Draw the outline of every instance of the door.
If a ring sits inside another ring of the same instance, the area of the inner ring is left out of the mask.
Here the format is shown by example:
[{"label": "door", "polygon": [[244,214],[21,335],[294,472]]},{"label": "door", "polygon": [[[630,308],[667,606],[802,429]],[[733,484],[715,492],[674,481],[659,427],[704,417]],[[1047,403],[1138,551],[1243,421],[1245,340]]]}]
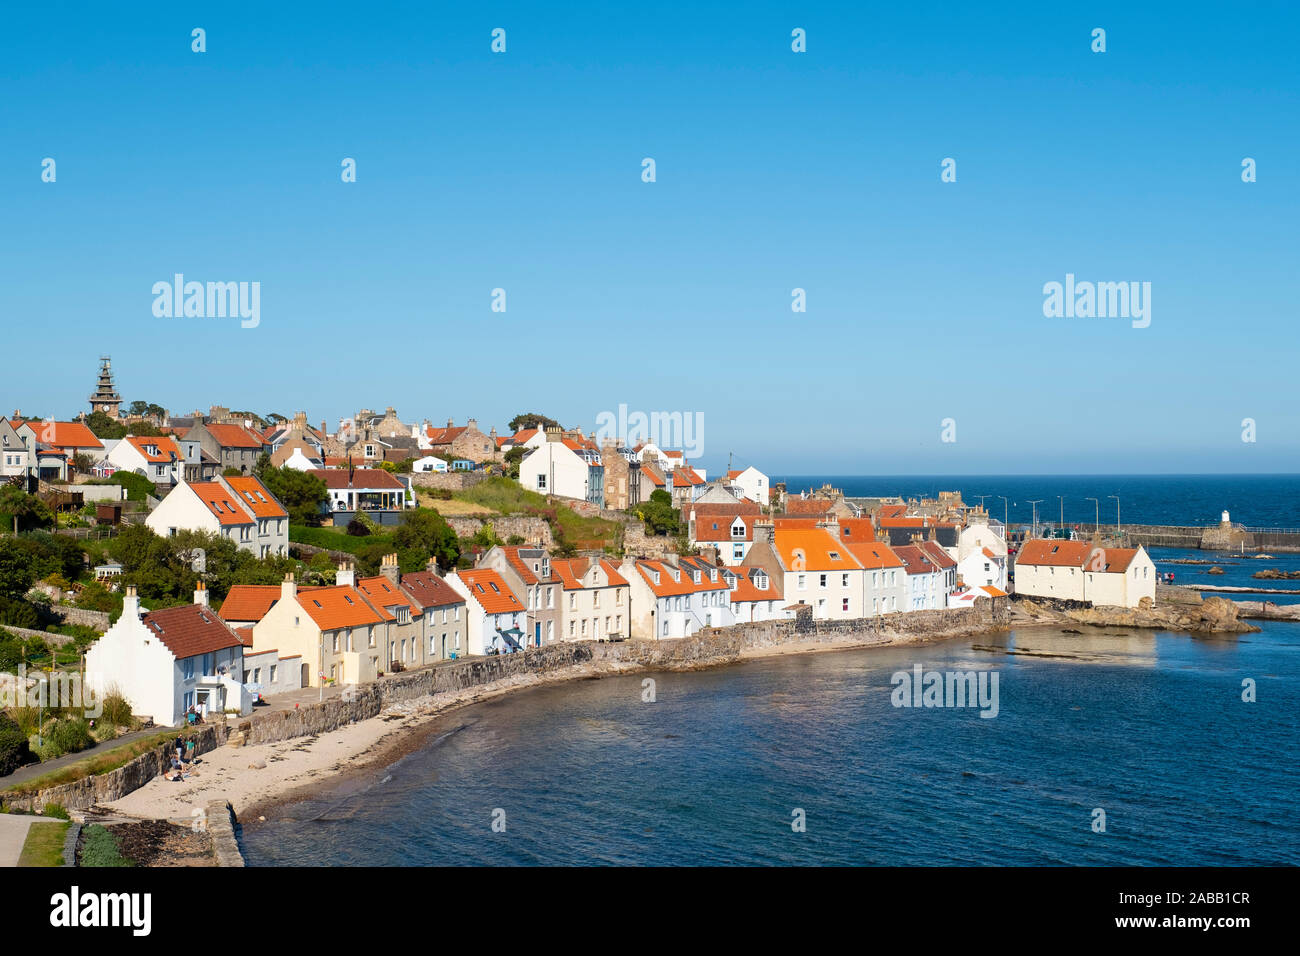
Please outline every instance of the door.
[{"label": "door", "polygon": [[305,663],[301,665],[300,687],[305,688],[310,687],[310,672],[308,664]]},{"label": "door", "polygon": [[540,647],[542,642],[541,638],[542,632],[542,627],[540,622],[535,622],[535,646]]}]

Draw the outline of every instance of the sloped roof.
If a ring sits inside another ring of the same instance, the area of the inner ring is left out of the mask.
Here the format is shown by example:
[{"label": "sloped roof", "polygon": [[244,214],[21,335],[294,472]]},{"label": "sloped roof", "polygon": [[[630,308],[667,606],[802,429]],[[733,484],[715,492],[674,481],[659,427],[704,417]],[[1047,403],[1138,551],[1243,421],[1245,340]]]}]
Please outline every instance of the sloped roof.
[{"label": "sloped roof", "polygon": [[389,472],[381,469],[341,469],[310,469],[306,472],[320,479],[332,490],[349,489],[393,491],[405,490],[405,486]]},{"label": "sloped roof", "polygon": [[[182,451],[171,436],[154,437],[138,436],[129,436],[125,439],[136,451],[150,463],[167,463],[185,459]],[[156,452],[150,452],[147,448],[156,448]]]},{"label": "sloped roof", "polygon": [[792,515],[819,515],[830,511],[833,505],[832,500],[821,498],[810,498],[806,499],[794,498],[788,498],[786,504],[786,513]]},{"label": "sloped roof", "polygon": [[28,421],[23,423],[32,429],[38,442],[60,448],[104,448],[102,443],[87,426],[79,422],[60,422]]},{"label": "sloped roof", "polygon": [[220,616],[227,621],[260,621],[281,596],[281,589],[279,585],[234,585],[230,589],[219,610]]},{"label": "sloped roof", "polygon": [[405,607],[411,610],[415,610],[411,598],[385,576],[379,575],[360,579],[357,583],[357,587],[373,604],[386,609],[397,607]]},{"label": "sloped roof", "polygon": [[1072,567],[1083,568],[1093,547],[1087,542],[1050,539],[1031,539],[1023,544],[1016,558],[1016,565]]},{"label": "sloped roof", "polygon": [[204,605],[189,605],[150,611],[144,614],[141,620],[159,639],[178,660],[214,652],[233,646],[243,646],[243,640],[213,611]]},{"label": "sloped roof", "polygon": [[[673,569],[666,562],[652,561],[636,561],[636,567],[645,582],[657,597],[691,594],[695,588],[688,575],[679,572],[680,580],[674,580]],[[654,575],[657,571],[660,582],[655,582]]]},{"label": "sloped roof", "polygon": [[221,525],[234,525],[253,524],[253,519],[230,493],[217,481],[191,483],[189,487],[219,520]]},{"label": "sloped roof", "polygon": [[524,606],[513,593],[499,573],[491,569],[475,569],[457,572],[476,601],[490,614],[508,613],[523,610]]},{"label": "sloped roof", "polygon": [[[753,518],[738,514],[726,515],[706,515],[702,517],[696,514],[695,541],[753,541]],[[732,527],[738,519],[744,525],[744,535],[738,538],[732,536]]]},{"label": "sloped roof", "polygon": [[785,528],[777,527],[774,531],[774,544],[787,570],[796,570],[795,559],[802,558],[801,570],[813,572],[860,570],[861,566],[847,545],[839,541],[826,528]]},{"label": "sloped roof", "polygon": [[366,626],[392,620],[392,615],[369,604],[357,589],[350,586],[337,586],[316,588],[300,591],[297,597],[298,603],[322,631],[330,631],[348,627]]},{"label": "sloped roof", "polygon": [[237,492],[243,505],[256,516],[262,518],[283,518],[289,515],[274,496],[258,478],[251,476],[232,477],[224,479]]},{"label": "sloped roof", "polygon": [[438,607],[466,603],[466,599],[439,576],[431,571],[423,571],[402,575],[400,582],[402,587],[424,607]]},{"label": "sloped roof", "polygon": [[208,431],[220,446],[231,448],[261,448],[265,443],[261,435],[236,424],[220,424],[212,423],[205,426]]}]

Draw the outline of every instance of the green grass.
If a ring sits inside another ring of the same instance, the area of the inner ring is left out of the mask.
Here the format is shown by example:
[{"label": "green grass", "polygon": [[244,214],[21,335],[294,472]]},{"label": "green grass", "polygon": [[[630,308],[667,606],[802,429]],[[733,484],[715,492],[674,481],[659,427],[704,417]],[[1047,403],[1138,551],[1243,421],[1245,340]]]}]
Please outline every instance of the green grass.
[{"label": "green grass", "polygon": [[177,736],[177,729],[171,728],[118,747],[101,752],[74,762],[64,767],[7,788],[4,793],[22,794],[35,793],[43,789],[73,782],[94,775],[106,773],[119,768],[147,751],[158,747]]},{"label": "green grass", "polygon": [[373,534],[366,536],[350,536],[341,528],[319,528],[291,524],[289,536],[291,542],[309,545],[330,550],[356,555],[363,550],[376,544],[387,544],[391,542],[391,534]]},{"label": "green grass", "polygon": [[96,824],[85,828],[79,863],[81,867],[128,867],[134,865],[132,861],[122,856],[114,837],[104,826]]},{"label": "green grass", "polygon": [[18,867],[58,867],[63,865],[63,850],[69,823],[65,822],[41,822],[30,825],[18,863]]},{"label": "green grass", "polygon": [[486,507],[503,514],[525,514],[530,509],[544,511],[553,510],[564,539],[580,549],[600,549],[616,541],[618,523],[596,517],[589,518],[581,516],[562,503],[551,503],[542,495],[524,488],[516,481],[502,477],[492,477],[462,491],[453,492],[454,499]]}]

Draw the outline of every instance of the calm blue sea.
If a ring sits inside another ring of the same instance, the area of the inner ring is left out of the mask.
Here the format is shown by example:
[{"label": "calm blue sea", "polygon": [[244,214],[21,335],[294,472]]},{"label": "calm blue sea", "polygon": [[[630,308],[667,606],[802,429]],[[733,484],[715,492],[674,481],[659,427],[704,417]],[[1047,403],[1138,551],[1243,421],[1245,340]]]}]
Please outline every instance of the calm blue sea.
[{"label": "calm blue sea", "polygon": [[[1061,506],[1057,496],[1064,496],[1065,523],[1093,525],[1099,507],[1086,498],[1099,498],[1101,523],[1115,524],[1117,502],[1108,496],[1119,495],[1121,523],[1201,526],[1219,523],[1222,510],[1229,510],[1231,519],[1249,526],[1300,528],[1300,475],[1040,476],[824,476],[772,476],[771,482],[786,481],[789,493],[813,489],[828,483],[852,497],[899,496],[906,498],[936,497],[939,491],[960,490],[967,503],[978,503],[980,495],[993,518],[1008,517],[1012,525],[1029,524],[1033,518],[1031,500],[1042,499],[1038,507],[1039,522],[1059,523]],[[1008,497],[1005,508],[1000,496]]]},{"label": "calm blue sea", "polygon": [[[1300,624],[1267,623],[1264,632],[1219,640],[1110,628],[1077,635],[1037,628],[975,641],[766,659],[703,672],[655,674],[657,701],[642,702],[642,675],[570,683],[527,691],[467,708],[443,718],[429,744],[387,768],[272,813],[270,821],[243,829],[242,843],[252,865],[507,864],[832,864],[1183,865],[1300,864],[1300,793],[1293,774],[1300,763]],[[917,664],[936,670],[994,669],[999,677],[999,714],[983,720],[974,709],[894,708],[890,675]],[[1243,678],[1257,681],[1257,702],[1241,701]],[[793,811],[806,813],[806,833],[791,830]],[[1105,810],[1106,832],[1092,831],[1095,809]],[[492,831],[493,810],[504,810],[505,832]]]}]

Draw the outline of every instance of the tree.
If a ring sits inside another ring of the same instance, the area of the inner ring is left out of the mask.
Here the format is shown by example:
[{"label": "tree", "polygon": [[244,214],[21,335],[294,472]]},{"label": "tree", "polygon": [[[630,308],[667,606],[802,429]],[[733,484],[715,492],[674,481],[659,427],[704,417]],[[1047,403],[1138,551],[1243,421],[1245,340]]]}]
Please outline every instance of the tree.
[{"label": "tree", "polygon": [[393,533],[393,542],[400,552],[418,548],[425,556],[425,561],[429,557],[435,558],[440,568],[453,568],[460,556],[460,546],[455,532],[441,515],[432,509],[416,508],[405,512],[402,523]]},{"label": "tree", "polygon": [[129,415],[136,416],[142,416],[147,415],[148,403],[142,400],[134,400],[129,405],[127,411]]},{"label": "tree", "polygon": [[252,470],[252,475],[262,480],[265,472],[273,467],[269,453],[263,451],[259,456]]},{"label": "tree", "polygon": [[4,519],[4,530],[12,530],[16,533],[23,529],[47,525],[54,519],[50,510],[38,497],[28,494],[15,485],[7,484],[0,485],[0,514]]},{"label": "tree", "polygon": [[503,457],[506,475],[515,480],[519,479],[520,468],[520,464],[522,460],[530,450],[522,446],[515,446],[508,450]]},{"label": "tree", "polygon": [[543,430],[548,427],[562,427],[559,422],[539,413],[530,412],[517,414],[508,424],[508,428],[512,434],[522,429],[531,428],[537,428]]},{"label": "tree", "polygon": [[276,468],[267,466],[259,477],[289,513],[291,522],[299,525],[319,522],[321,504],[328,500],[328,491],[322,480],[306,472],[287,467]]},{"label": "tree", "polygon": [[119,439],[125,437],[128,428],[122,423],[101,410],[95,410],[85,419],[85,424],[98,439]]},{"label": "tree", "polygon": [[671,494],[661,489],[655,489],[648,500],[637,507],[636,514],[645,524],[647,533],[658,535],[677,535],[680,530],[680,512],[672,506]]}]

